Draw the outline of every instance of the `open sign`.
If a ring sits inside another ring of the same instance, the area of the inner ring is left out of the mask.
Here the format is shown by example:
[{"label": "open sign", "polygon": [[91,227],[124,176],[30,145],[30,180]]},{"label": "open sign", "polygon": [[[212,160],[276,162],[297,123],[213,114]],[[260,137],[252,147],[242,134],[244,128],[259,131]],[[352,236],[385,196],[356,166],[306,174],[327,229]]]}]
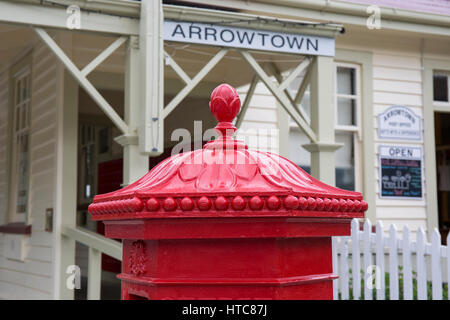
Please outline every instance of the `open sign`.
[{"label": "open sign", "polygon": [[380,156],[385,157],[397,158],[408,159],[420,159],[421,157],[421,149],[417,147],[401,146],[380,146]]},{"label": "open sign", "polygon": [[400,146],[379,146],[379,172],[380,194],[380,198],[395,198],[422,199],[423,195],[422,162],[422,149],[418,147]]}]

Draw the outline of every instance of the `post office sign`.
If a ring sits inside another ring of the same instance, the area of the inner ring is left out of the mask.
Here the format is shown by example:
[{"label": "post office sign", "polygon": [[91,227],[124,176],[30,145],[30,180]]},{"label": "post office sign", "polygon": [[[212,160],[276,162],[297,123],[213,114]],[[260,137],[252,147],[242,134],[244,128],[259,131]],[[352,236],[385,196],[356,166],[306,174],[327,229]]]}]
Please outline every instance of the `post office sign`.
[{"label": "post office sign", "polygon": [[422,120],[420,116],[415,114],[410,108],[403,106],[396,105],[389,108],[384,112],[378,115],[378,136],[380,139],[397,140],[415,140],[419,141],[422,140],[422,129],[421,122]]}]

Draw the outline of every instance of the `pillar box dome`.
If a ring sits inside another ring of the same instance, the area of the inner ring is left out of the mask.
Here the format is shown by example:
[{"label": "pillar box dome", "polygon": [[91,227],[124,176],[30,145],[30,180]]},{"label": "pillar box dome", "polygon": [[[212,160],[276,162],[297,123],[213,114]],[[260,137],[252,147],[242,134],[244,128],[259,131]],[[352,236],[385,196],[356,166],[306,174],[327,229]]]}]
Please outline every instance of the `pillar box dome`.
[{"label": "pillar box dome", "polygon": [[251,150],[241,141],[235,140],[232,136],[236,129],[232,123],[240,108],[240,97],[231,86],[222,83],[211,94],[210,108],[218,123],[216,129],[220,137],[206,144],[202,149],[174,155],[161,162],[142,178],[118,191],[96,196],[88,209],[93,219],[105,222],[105,236],[123,240],[123,269],[121,274],[123,299],[306,299],[332,299],[332,282],[337,276],[332,273],[331,256],[331,236],[349,235],[351,218],[363,218],[367,205],[360,193],[339,189],[318,181],[289,160],[276,154]]}]

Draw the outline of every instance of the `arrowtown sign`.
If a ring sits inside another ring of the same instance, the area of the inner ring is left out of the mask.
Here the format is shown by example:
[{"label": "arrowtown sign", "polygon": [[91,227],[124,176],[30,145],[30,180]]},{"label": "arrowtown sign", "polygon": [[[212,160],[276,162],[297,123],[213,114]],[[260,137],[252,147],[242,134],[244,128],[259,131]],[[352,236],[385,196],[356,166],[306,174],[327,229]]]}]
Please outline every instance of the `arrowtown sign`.
[{"label": "arrowtown sign", "polygon": [[323,37],[261,30],[210,24],[164,20],[163,34],[164,40],[169,41],[184,42],[220,46],[242,48],[258,50],[314,55],[334,56],[335,52],[334,38]]}]

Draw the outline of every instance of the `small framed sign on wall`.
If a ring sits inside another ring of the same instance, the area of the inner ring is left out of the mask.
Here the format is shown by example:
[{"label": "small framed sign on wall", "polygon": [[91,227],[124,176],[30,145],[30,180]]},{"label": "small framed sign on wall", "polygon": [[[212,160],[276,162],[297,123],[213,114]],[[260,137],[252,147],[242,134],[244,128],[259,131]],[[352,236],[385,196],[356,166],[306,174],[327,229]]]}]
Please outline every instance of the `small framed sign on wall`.
[{"label": "small framed sign on wall", "polygon": [[390,107],[382,113],[378,114],[378,136],[380,139],[395,140],[413,140],[418,141],[422,140],[422,131],[421,124],[422,120],[420,116],[415,114],[411,109],[405,106],[396,105]]},{"label": "small framed sign on wall", "polygon": [[423,199],[422,153],[422,147],[415,147],[395,145],[379,145],[379,172],[380,194],[381,198],[419,199]]}]

